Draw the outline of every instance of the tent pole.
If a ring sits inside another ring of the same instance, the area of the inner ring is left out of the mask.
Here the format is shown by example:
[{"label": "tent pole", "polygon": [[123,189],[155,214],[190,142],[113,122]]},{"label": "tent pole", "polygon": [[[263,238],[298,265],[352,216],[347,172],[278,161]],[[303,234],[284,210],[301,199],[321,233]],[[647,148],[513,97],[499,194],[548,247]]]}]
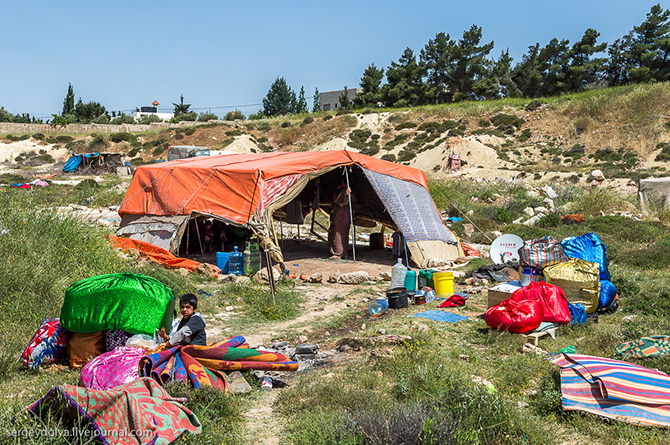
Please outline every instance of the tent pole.
[{"label": "tent pole", "polygon": [[186,251],[186,257],[188,257],[189,244],[190,240],[190,217],[189,215],[189,220],[187,223],[187,231],[186,238],[187,236]]},{"label": "tent pole", "polygon": [[266,259],[266,264],[268,271],[268,278],[270,285],[271,289],[271,293],[273,301],[273,305],[276,305],[275,298],[275,285],[272,266],[271,265],[271,257],[268,250],[266,249],[264,253],[265,253]]},{"label": "tent pole", "polygon": [[[356,259],[355,236],[355,227],[353,219],[353,216],[351,192],[348,174],[347,167],[344,167],[347,187],[350,192],[348,202],[349,206],[350,220],[352,231],[352,238],[353,260],[355,263]],[[348,252],[344,252],[345,254]]]},{"label": "tent pole", "polygon": [[280,211],[280,227],[281,245],[281,249],[283,253],[284,247],[284,243],[283,224],[283,213],[281,213],[281,208]]},{"label": "tent pole", "polygon": [[197,216],[195,219],[195,225],[198,238],[198,240],[202,257],[204,257],[204,252],[202,244],[202,242],[198,226]]}]

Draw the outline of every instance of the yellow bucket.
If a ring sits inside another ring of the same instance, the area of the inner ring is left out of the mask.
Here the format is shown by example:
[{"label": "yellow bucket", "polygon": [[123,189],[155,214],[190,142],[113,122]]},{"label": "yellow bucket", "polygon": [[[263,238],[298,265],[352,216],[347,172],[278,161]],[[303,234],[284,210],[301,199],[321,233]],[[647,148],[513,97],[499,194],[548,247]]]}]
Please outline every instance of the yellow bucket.
[{"label": "yellow bucket", "polygon": [[432,275],[435,287],[435,292],[437,297],[445,298],[450,296],[454,294],[454,277],[452,272],[439,272]]}]

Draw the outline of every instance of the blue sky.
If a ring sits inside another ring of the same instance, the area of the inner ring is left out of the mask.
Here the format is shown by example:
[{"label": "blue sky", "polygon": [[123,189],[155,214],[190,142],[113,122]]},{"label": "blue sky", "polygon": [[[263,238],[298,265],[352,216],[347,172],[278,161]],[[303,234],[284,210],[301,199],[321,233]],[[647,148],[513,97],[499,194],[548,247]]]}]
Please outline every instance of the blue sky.
[{"label": "blue sky", "polygon": [[399,58],[406,46],[417,52],[440,31],[456,39],[473,24],[483,27],[484,40],[496,42],[491,55],[496,58],[508,47],[516,64],[532,43],[546,44],[552,37],[577,41],[590,26],[601,33],[600,41],[612,42],[642,22],[653,4],[668,8],[670,1],[625,0],[499,1],[302,1],[124,1],[3,1],[1,24],[0,102],[8,111],[46,117],[61,110],[68,83],[73,85],[77,99],[101,102],[107,109],[129,111],[158,99],[161,109],[172,110],[171,102],[178,102],[181,93],[197,112],[209,109],[221,116],[236,107],[246,114],[256,111],[274,79],[282,75],[296,92],[304,85],[307,97],[313,95],[315,88],[325,91],[357,87],[363,70],[371,63],[384,68]]}]

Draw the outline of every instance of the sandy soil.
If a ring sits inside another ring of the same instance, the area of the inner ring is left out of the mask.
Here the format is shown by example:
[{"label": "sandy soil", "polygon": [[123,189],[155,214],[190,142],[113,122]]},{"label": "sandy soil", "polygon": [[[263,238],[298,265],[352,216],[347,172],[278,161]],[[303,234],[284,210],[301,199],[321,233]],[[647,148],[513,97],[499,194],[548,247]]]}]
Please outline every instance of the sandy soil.
[{"label": "sandy soil", "polygon": [[[55,159],[56,163],[65,162],[69,156],[66,148],[56,148],[52,145],[46,144],[41,144],[31,138],[27,140],[9,143],[0,143],[0,172],[6,172],[14,170],[16,166],[14,159],[21,154],[33,151],[38,155],[40,150],[45,150]],[[43,165],[34,167],[33,170],[38,171],[46,171],[50,169],[53,164],[45,164]]]}]

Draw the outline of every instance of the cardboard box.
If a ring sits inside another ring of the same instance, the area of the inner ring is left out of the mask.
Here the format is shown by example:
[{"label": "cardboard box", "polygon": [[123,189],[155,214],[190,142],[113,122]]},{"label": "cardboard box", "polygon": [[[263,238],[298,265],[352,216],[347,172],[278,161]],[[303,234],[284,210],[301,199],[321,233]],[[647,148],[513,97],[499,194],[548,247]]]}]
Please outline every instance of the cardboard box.
[{"label": "cardboard box", "polygon": [[491,288],[489,288],[488,293],[487,309],[498,304],[511,296],[513,292],[521,288],[522,287],[519,281],[513,281],[501,284]]}]

